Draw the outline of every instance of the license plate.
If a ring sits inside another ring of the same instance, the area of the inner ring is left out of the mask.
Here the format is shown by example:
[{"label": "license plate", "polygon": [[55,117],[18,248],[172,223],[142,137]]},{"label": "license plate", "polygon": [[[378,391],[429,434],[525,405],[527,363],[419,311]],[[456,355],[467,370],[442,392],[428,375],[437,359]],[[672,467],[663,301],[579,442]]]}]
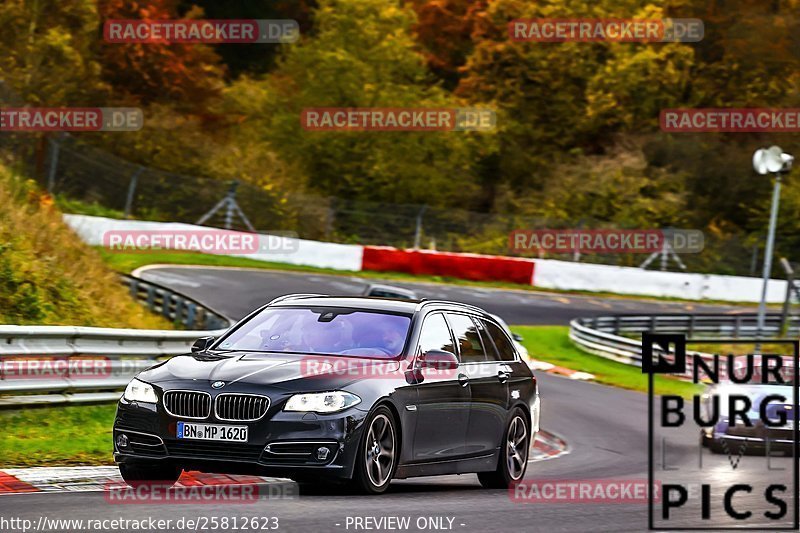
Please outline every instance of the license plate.
[{"label": "license plate", "polygon": [[202,424],[183,422],[177,422],[177,439],[205,440],[235,442],[247,442],[248,438],[248,426],[238,426],[207,424]]}]

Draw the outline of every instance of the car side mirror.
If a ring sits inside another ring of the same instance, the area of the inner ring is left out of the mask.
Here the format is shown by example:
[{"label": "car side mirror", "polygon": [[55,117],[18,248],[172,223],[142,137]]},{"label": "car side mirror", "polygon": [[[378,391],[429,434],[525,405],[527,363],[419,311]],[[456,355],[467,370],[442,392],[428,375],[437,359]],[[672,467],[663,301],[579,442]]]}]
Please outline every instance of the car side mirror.
[{"label": "car side mirror", "polygon": [[426,352],[419,357],[418,362],[420,368],[431,368],[439,370],[452,370],[457,368],[459,363],[455,354],[451,352],[442,350],[431,350]]},{"label": "car side mirror", "polygon": [[512,333],[512,335],[511,335],[514,341],[521,342],[523,341],[523,336],[517,333]]},{"label": "car side mirror", "polygon": [[193,353],[206,351],[212,345],[216,338],[212,336],[206,336],[198,339],[194,342],[191,348],[191,352]]}]

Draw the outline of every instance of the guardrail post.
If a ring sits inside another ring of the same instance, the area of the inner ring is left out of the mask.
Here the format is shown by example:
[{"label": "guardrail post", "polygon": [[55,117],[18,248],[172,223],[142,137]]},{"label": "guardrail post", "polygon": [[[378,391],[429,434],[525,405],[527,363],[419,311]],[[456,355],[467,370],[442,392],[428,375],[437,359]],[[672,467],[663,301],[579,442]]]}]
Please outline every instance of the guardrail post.
[{"label": "guardrail post", "polygon": [[131,297],[138,300],[138,289],[139,283],[137,279],[135,278],[129,278],[128,280],[129,286]]},{"label": "guardrail post", "polygon": [[164,291],[162,298],[162,315],[167,318],[170,319],[170,309],[172,296],[172,292]]},{"label": "guardrail post", "polygon": [[691,339],[693,336],[695,324],[695,315],[693,314],[689,316],[689,322],[687,334],[687,338]]},{"label": "guardrail post", "polygon": [[176,295],[175,310],[174,321],[181,323],[185,323],[183,317],[183,310],[185,301],[180,295]]},{"label": "guardrail post", "polygon": [[151,285],[147,285],[146,290],[147,288],[147,300],[146,302],[149,309],[153,311],[155,307],[155,288]]},{"label": "guardrail post", "polygon": [[734,322],[734,338],[738,339],[740,334],[741,326],[741,316],[737,315]]},{"label": "guardrail post", "polygon": [[194,328],[197,310],[197,306],[192,302],[187,302],[187,312],[186,327],[190,329]]},{"label": "guardrail post", "polygon": [[614,322],[614,334],[618,335],[620,331],[620,316],[616,314]]},{"label": "guardrail post", "polygon": [[656,333],[657,331],[657,317],[658,316],[655,315],[651,316],[650,325],[650,332],[652,333]]}]

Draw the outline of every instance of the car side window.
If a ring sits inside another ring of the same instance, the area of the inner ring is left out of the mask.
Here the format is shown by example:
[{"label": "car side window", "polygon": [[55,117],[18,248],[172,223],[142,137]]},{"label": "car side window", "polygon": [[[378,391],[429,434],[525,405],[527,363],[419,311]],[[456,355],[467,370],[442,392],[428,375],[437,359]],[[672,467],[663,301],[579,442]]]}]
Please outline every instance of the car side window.
[{"label": "car side window", "polygon": [[505,359],[498,351],[487,330],[487,323],[483,320],[474,319],[478,326],[480,335],[487,354],[487,360],[492,361],[501,361]]},{"label": "car side window", "polygon": [[419,339],[417,355],[419,355],[431,350],[444,350],[456,354],[456,352],[450,332],[446,321],[441,313],[436,313],[426,317],[423,323]]},{"label": "car side window", "polygon": [[486,321],[482,322],[485,326],[499,353],[500,360],[508,361],[516,359],[516,350],[503,329],[493,323]]},{"label": "car side window", "polygon": [[483,362],[487,360],[482,342],[476,326],[470,317],[465,315],[455,314],[448,313],[447,318],[450,324],[460,351],[461,361],[466,363],[475,362]]}]

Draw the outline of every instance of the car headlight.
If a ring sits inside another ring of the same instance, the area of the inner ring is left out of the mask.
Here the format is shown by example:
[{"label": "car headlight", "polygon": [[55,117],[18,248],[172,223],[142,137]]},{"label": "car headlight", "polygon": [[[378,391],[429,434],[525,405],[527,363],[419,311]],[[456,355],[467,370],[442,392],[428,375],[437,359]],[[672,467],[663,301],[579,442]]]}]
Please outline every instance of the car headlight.
[{"label": "car headlight", "polygon": [[154,389],[152,386],[139,380],[134,378],[127,386],[123,395],[124,399],[128,401],[132,401],[150,403],[157,403],[158,399]]},{"label": "car headlight", "polygon": [[332,413],[340,411],[356,405],[362,401],[357,395],[342,391],[333,391],[333,392],[302,394],[293,395],[287,402],[284,408],[285,411],[327,413]]}]

